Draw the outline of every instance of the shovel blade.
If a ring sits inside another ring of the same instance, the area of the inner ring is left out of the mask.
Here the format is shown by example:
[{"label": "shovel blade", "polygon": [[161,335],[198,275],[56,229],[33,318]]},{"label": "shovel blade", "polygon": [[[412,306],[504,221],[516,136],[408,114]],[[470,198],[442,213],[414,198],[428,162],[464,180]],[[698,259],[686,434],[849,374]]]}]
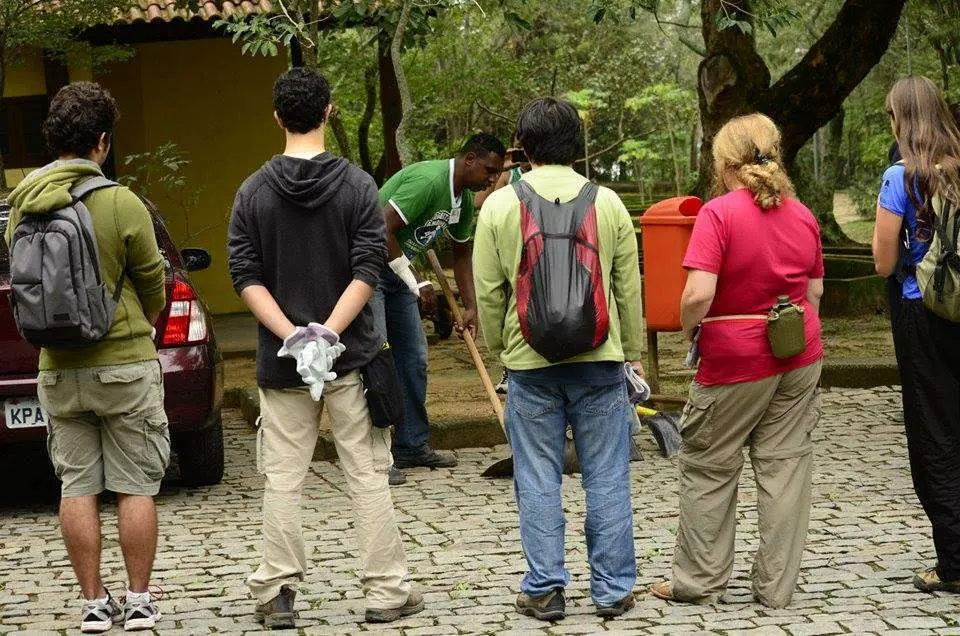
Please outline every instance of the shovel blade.
[{"label": "shovel blade", "polygon": [[497,461],[480,474],[482,477],[491,478],[509,478],[513,476],[513,461],[512,456],[507,457],[507,458]]},{"label": "shovel blade", "polygon": [[679,429],[679,414],[673,414],[659,413],[658,415],[650,417],[644,417],[643,421],[650,429],[660,449],[662,457],[672,457],[678,454],[681,442],[681,437]]}]

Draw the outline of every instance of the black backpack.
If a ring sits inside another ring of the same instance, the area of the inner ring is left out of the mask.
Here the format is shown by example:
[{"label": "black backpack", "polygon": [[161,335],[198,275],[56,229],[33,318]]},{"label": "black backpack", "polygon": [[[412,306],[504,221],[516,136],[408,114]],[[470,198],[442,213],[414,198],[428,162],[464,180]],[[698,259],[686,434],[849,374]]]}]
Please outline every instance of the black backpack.
[{"label": "black backpack", "polygon": [[521,227],[523,242],[515,289],[520,327],[525,340],[534,350],[550,362],[555,363],[595,349],[607,339],[609,326],[609,316],[603,284],[599,254],[596,205],[597,186],[589,181],[571,202],[548,201],[536,193],[527,182],[521,180],[512,185],[520,201]]}]

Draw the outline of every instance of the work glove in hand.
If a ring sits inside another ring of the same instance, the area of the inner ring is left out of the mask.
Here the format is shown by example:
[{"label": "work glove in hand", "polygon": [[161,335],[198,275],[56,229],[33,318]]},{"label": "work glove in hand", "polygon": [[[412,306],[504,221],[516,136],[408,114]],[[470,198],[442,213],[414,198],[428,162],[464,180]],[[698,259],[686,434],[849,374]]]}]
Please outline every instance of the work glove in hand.
[{"label": "work glove in hand", "polygon": [[638,404],[646,401],[650,398],[651,390],[647,383],[636,371],[633,367],[630,362],[624,362],[624,368],[626,377],[628,392],[628,399],[633,404]]},{"label": "work glove in hand", "polygon": [[296,357],[297,370],[304,382],[308,385],[311,397],[317,402],[321,399],[325,383],[336,379],[337,375],[332,370],[334,362],[345,349],[344,345],[340,343],[332,345],[322,337],[308,342]]},{"label": "work glove in hand", "polygon": [[420,297],[420,286],[412,269],[410,261],[404,254],[388,263],[392,271],[404,282],[414,295]]},{"label": "work glove in hand", "polygon": [[297,370],[303,380],[310,388],[311,397],[315,400],[321,399],[325,382],[336,379],[336,375],[332,370],[334,362],[345,349],[344,345],[340,343],[338,334],[319,323],[311,322],[305,327],[296,327],[294,332],[284,340],[283,345],[278,352],[278,357],[290,357],[295,359]]}]

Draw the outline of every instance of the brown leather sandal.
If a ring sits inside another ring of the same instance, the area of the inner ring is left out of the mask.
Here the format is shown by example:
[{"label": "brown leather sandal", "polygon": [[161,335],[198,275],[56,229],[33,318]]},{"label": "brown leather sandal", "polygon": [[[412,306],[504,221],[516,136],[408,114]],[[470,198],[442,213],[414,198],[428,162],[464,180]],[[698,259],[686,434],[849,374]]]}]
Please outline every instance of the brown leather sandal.
[{"label": "brown leather sandal", "polygon": [[667,581],[663,581],[654,585],[650,589],[650,593],[654,596],[660,599],[669,601],[676,600],[673,594],[672,585],[668,579]]}]

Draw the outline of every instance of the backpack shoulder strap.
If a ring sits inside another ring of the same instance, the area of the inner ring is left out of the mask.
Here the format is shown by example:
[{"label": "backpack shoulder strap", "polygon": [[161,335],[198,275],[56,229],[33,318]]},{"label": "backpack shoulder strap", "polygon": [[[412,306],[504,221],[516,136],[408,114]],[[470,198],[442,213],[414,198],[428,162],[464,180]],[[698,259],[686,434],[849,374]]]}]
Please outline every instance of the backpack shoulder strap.
[{"label": "backpack shoulder strap", "polygon": [[94,176],[83,181],[75,185],[70,191],[71,197],[75,200],[79,200],[96,190],[119,185],[115,182],[103,176]]},{"label": "backpack shoulder strap", "polygon": [[[91,177],[75,185],[70,191],[71,196],[75,202],[82,200],[87,195],[97,190],[120,185],[119,184],[101,175]],[[95,235],[92,224],[92,220],[88,218],[89,212],[85,214],[80,214],[81,222],[89,233],[91,240],[91,247],[99,264],[99,257]],[[122,292],[123,282],[126,272],[122,267],[115,286],[113,297],[114,304],[118,302]]]}]

